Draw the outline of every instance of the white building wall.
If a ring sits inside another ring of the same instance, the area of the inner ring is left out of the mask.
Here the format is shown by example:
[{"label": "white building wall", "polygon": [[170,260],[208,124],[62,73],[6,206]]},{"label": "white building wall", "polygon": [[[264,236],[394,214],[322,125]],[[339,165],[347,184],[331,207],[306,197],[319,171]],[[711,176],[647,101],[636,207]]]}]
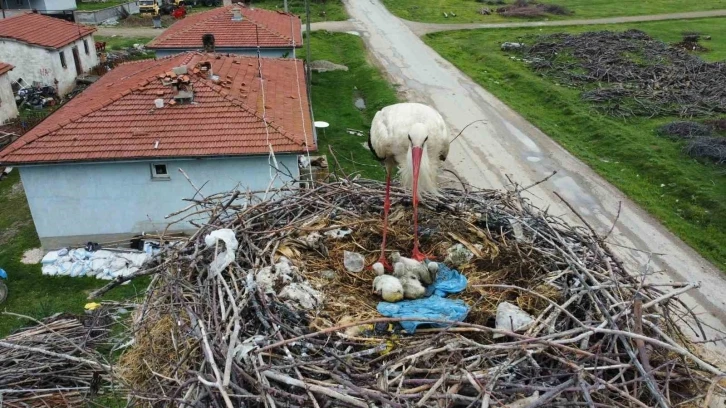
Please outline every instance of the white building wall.
[{"label": "white building wall", "polygon": [[[75,86],[76,71],[72,51],[73,45],[78,47],[82,67],[84,74],[99,63],[95,50],[95,45],[92,34],[65,46],[60,50],[47,49],[8,39],[0,39],[0,60],[15,66],[13,70],[8,73],[10,79],[16,81],[20,78],[29,85],[36,81],[46,85],[54,85],[57,79],[59,92],[63,96]],[[61,50],[65,53],[66,68],[62,67],[59,54]],[[88,42],[89,54],[85,53],[83,42],[84,38]]]},{"label": "white building wall", "polygon": [[[189,183],[177,169],[182,168],[197,186],[204,186],[200,193],[206,195],[238,189],[264,191],[270,183],[270,169],[267,156],[253,156],[240,158],[192,159],[169,161],[161,160],[154,162],[166,164],[170,180],[154,180],[151,175],[151,162],[65,164],[38,166],[20,166],[20,173],[37,232],[44,248],[51,249],[66,245],[86,243],[90,240],[98,242],[120,239],[143,232],[163,231],[173,219],[165,219],[166,216],[187,206],[188,202],[182,200],[193,196],[195,192]],[[286,171],[283,166],[292,171],[295,178],[299,177],[297,155],[277,155],[282,171]],[[195,229],[193,225],[186,223],[178,223],[171,230],[180,231]],[[278,178],[276,185],[281,185],[282,181]]]},{"label": "white building wall", "polygon": [[0,75],[0,125],[18,116],[18,110],[15,102],[10,80],[7,73]]}]

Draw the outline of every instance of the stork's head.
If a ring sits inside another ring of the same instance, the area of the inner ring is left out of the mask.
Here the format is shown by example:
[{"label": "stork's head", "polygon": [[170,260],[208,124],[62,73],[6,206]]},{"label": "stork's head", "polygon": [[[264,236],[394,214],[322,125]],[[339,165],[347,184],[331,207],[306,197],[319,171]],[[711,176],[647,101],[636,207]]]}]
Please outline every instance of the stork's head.
[{"label": "stork's head", "polygon": [[415,147],[423,148],[428,138],[426,127],[421,123],[414,123],[409,130],[408,137],[412,148]]}]

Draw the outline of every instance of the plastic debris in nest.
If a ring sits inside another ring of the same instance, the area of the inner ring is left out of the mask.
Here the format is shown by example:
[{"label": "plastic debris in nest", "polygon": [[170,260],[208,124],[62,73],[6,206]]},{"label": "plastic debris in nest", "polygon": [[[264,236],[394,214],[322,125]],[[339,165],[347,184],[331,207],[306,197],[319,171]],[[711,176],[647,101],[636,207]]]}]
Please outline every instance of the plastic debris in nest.
[{"label": "plastic debris in nest", "polygon": [[[686,282],[654,285],[625,269],[599,237],[537,208],[516,192],[442,190],[440,196],[427,197],[421,208],[422,225],[431,226],[432,236],[421,241],[422,249],[443,257],[454,232],[469,251],[483,244],[482,257],[462,268],[470,278],[464,285],[451,266],[439,269],[430,298],[388,304],[400,316],[404,305],[412,303],[420,317],[405,318],[426,323],[440,323],[427,317],[441,318],[446,329],[420,330],[401,338],[396,331],[378,333],[378,326],[391,326],[402,319],[378,317],[370,285],[374,276],[370,271],[350,272],[341,263],[345,251],[365,253],[374,262],[381,239],[381,227],[370,219],[381,211],[386,186],[382,183],[357,179],[320,184],[296,192],[286,187],[254,205],[231,203],[239,191],[216,194],[202,203],[211,215],[224,214],[182,245],[166,252],[148,272],[157,273],[145,301],[148,313],[134,320],[133,332],[137,341],[129,352],[145,353],[150,343],[145,337],[167,318],[169,325],[159,332],[154,352],[165,358],[130,360],[124,367],[145,371],[138,381],[127,383],[131,396],[150,404],[168,404],[168,395],[179,395],[179,404],[210,406],[262,405],[263,401],[251,402],[250,394],[280,406],[339,406],[410,406],[437,407],[442,398],[456,406],[478,405],[488,396],[499,407],[578,405],[590,400],[593,406],[631,407],[636,400],[643,406],[703,405],[706,392],[724,374],[701,355],[675,323],[691,312],[678,304],[677,296],[699,285]],[[235,261],[222,274],[211,274],[214,251],[198,251],[197,258],[186,257],[202,244],[204,235],[220,228],[231,228],[240,242]],[[497,328],[486,314],[503,301],[522,306],[535,320],[525,334]],[[389,229],[390,247],[407,252],[412,248],[409,220],[396,221],[396,214],[410,212],[410,203],[395,201]],[[280,296],[287,285],[304,283],[306,275],[327,298],[313,310],[307,310],[295,300]],[[300,238],[306,234],[355,225],[350,241],[324,238],[320,242],[334,257],[308,247]],[[432,292],[455,293],[457,285],[470,288],[457,295],[471,306],[465,322],[455,321],[464,309],[417,306],[414,302],[451,301]],[[524,300],[543,287],[555,292],[544,307],[526,308]],[[266,268],[277,276],[271,292],[257,288],[256,273]],[[519,219],[525,232],[539,238],[518,242],[508,219]],[[281,255],[290,259],[302,270],[285,283]],[[391,195],[401,197],[406,192],[393,185]],[[653,363],[647,371],[640,362],[646,356]],[[320,272],[333,270],[334,280],[323,278]],[[157,312],[175,310],[175,319]],[[352,329],[375,327],[374,334]],[[713,398],[723,398],[721,389],[716,386]],[[603,365],[616,366],[617,370],[602,370]],[[490,274],[491,280],[472,282]],[[434,384],[425,392],[421,385]]]},{"label": "plastic debris in nest", "polygon": [[344,251],[344,265],[347,270],[351,272],[357,273],[362,271],[365,267],[365,257],[357,252]]},{"label": "plastic debris in nest", "polygon": [[[530,327],[535,320],[531,315],[525,312],[517,306],[505,301],[500,303],[497,307],[495,326],[498,329],[506,330],[514,332],[520,332],[525,330]],[[504,334],[500,333],[495,333],[492,337],[497,338],[504,337]]]},{"label": "plastic debris in nest", "polygon": [[205,242],[207,246],[212,246],[219,245],[219,242],[223,242],[225,250],[216,254],[215,258],[210,268],[214,274],[218,273],[222,271],[231,263],[235,261],[235,252],[238,247],[238,242],[233,231],[229,229],[221,229],[212,232],[205,237]]},{"label": "plastic debris in nest", "polygon": [[462,300],[447,299],[445,296],[463,291],[468,283],[466,277],[457,271],[444,265],[438,265],[438,272],[433,283],[426,288],[424,298],[411,300],[406,300],[395,303],[380,302],[376,308],[383,316],[406,319],[412,319],[419,318],[423,321],[404,320],[399,322],[406,332],[413,334],[419,325],[425,324],[434,327],[446,327],[446,323],[427,323],[426,320],[435,320],[457,322],[464,321],[469,311],[469,306]]}]

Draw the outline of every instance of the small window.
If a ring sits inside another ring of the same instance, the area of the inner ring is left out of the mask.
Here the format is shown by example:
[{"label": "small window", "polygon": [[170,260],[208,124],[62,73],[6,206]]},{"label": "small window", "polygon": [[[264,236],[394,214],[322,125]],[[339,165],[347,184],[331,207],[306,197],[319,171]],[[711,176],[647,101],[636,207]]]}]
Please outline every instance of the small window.
[{"label": "small window", "polygon": [[86,39],[83,40],[84,48],[85,52],[87,55],[91,53],[90,52],[88,44],[88,40]]},{"label": "small window", "polygon": [[60,51],[59,55],[60,57],[60,61],[63,68],[67,68],[67,65],[65,57],[64,51]]},{"label": "small window", "polygon": [[152,179],[159,180],[170,180],[170,176],[168,172],[167,165],[165,164],[160,164],[152,164],[151,167]]}]

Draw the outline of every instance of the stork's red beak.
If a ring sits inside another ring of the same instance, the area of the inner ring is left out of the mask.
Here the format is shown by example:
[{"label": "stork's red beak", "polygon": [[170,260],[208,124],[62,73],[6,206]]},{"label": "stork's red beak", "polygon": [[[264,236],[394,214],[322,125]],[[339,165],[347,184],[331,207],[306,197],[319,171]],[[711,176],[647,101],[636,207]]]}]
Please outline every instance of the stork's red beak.
[{"label": "stork's red beak", "polygon": [[413,199],[414,203],[418,203],[418,184],[420,169],[420,167],[423,151],[422,147],[413,146],[411,150],[413,169]]}]

